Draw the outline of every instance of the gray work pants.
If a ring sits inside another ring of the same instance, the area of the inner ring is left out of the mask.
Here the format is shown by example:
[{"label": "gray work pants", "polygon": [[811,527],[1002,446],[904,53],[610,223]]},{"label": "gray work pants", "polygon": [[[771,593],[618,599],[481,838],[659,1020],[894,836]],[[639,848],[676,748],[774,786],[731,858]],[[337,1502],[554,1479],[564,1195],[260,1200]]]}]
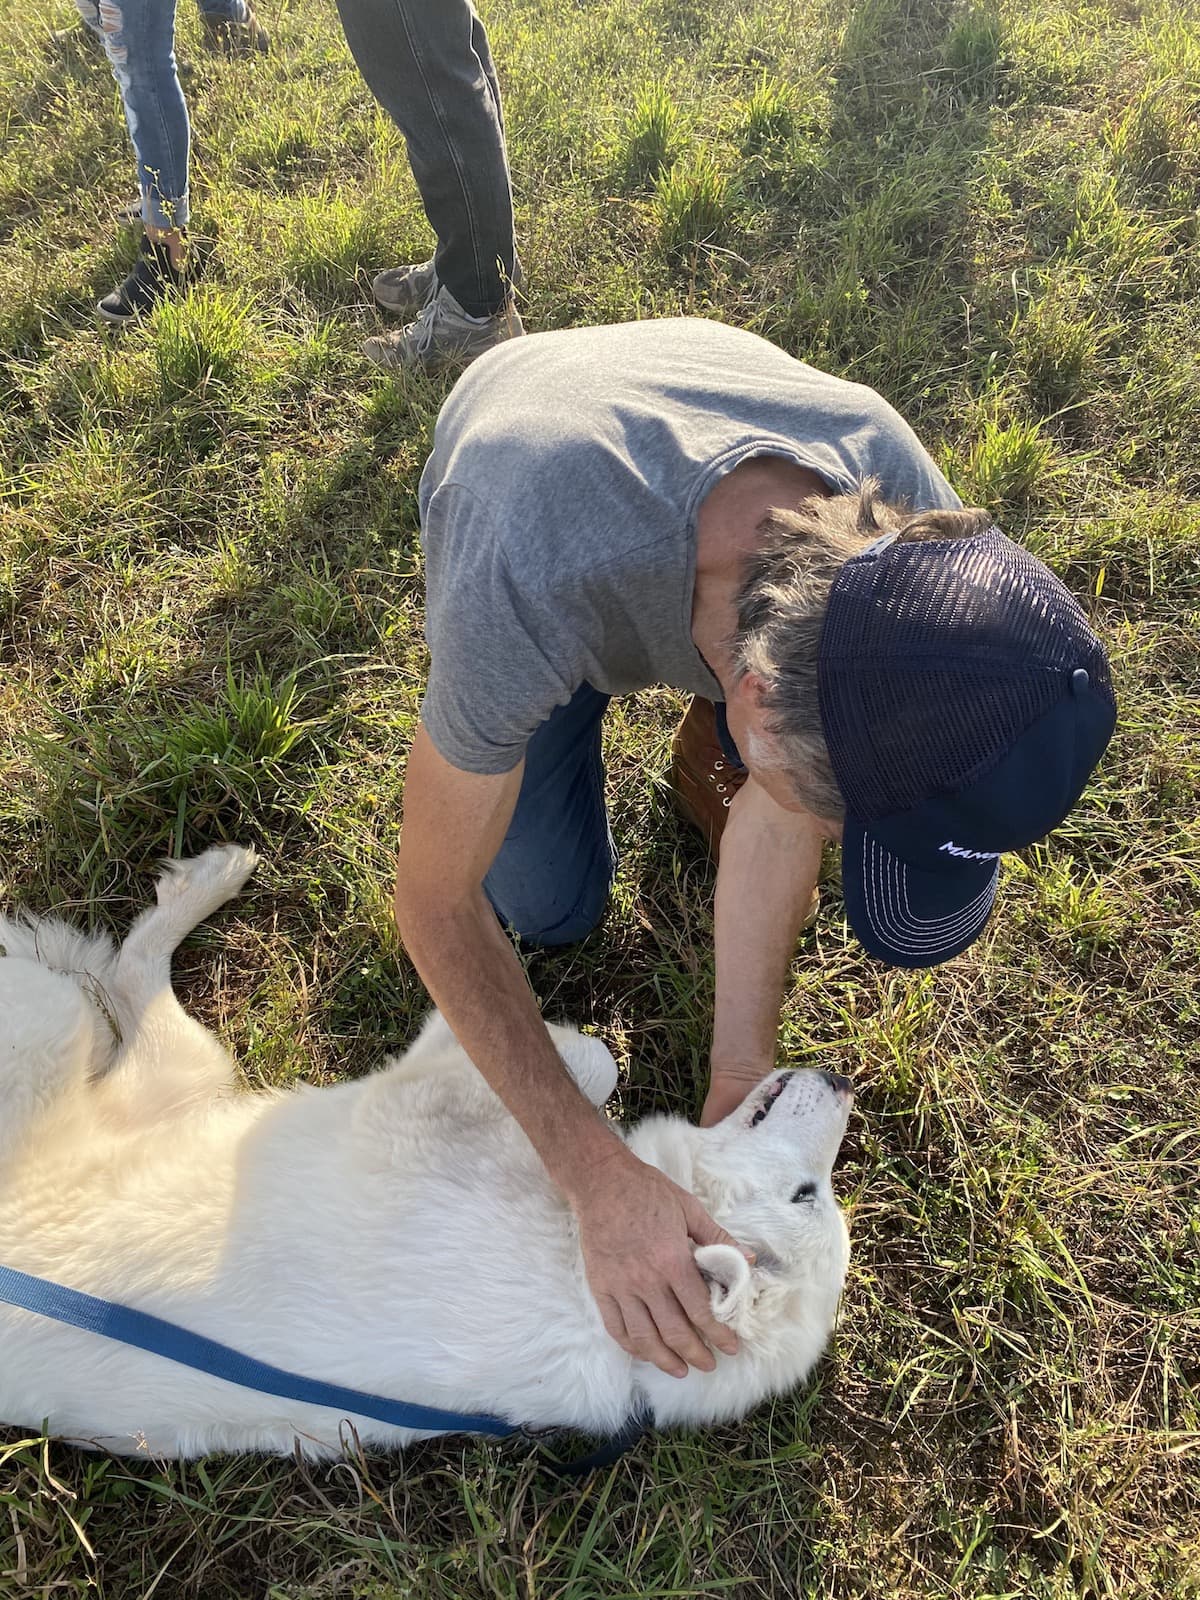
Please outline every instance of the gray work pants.
[{"label": "gray work pants", "polygon": [[500,95],[485,30],[469,0],[336,0],[346,39],[367,85],[404,135],[414,176],[430,224],[437,237],[436,274],[469,315],[485,316],[501,308],[516,272],[511,190],[506,156]]}]

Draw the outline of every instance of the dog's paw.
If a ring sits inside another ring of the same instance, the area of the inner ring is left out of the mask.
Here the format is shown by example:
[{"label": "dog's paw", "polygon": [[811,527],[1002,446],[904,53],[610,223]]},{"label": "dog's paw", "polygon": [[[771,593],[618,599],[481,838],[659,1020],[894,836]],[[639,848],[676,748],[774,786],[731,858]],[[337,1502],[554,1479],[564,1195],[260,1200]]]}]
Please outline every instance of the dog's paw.
[{"label": "dog's paw", "polygon": [[218,907],[239,892],[257,865],[258,857],[252,849],[232,844],[215,846],[197,857],[165,862],[156,889],[158,904],[162,907],[186,904],[204,908],[202,915]]},{"label": "dog's paw", "polygon": [[558,1052],[581,1091],[597,1107],[603,1106],[615,1091],[618,1080],[618,1067],[606,1045],[598,1038],[581,1034],[575,1028],[557,1024],[548,1024],[549,1031]]}]

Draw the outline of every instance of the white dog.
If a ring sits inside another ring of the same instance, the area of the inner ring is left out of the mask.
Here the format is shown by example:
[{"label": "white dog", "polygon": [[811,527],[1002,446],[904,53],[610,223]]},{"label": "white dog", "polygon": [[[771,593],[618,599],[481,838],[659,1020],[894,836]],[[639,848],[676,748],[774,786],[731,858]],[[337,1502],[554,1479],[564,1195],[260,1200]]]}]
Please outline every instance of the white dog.
[{"label": "white dog", "polygon": [[[717,1222],[758,1254],[755,1267],[727,1245],[696,1250],[718,1317],[739,1333],[740,1353],[678,1380],[627,1356],[607,1334],[587,1286],[574,1219],[522,1134],[435,1013],[409,1051],[369,1078],[328,1088],[251,1094],[235,1090],[233,1064],[216,1039],[182,1011],[170,987],[169,956],[185,934],[240,889],[256,863],[251,851],[223,846],[163,872],[156,908],[141,915],[119,952],[105,936],[85,936],[52,919],[0,923],[0,1265],[150,1313],[284,1369],[362,1391],[542,1428],[562,1425],[608,1436],[639,1410],[658,1426],[731,1420],[805,1379],[827,1342],[848,1262],[847,1231],[829,1181],[852,1099],[847,1082],[816,1071],[775,1072],[721,1125],[701,1131],[674,1117],[651,1117],[626,1135],[635,1153],[696,1194]],[[27,1311],[0,1304],[0,1420],[113,1450],[171,1457],[237,1450],[337,1454],[347,1418],[335,1410],[271,1397]],[[569,1071],[597,1107],[613,1092],[616,1066],[601,1042],[558,1026],[550,1030]],[[391,1448],[427,1434],[348,1415],[362,1442]]]}]

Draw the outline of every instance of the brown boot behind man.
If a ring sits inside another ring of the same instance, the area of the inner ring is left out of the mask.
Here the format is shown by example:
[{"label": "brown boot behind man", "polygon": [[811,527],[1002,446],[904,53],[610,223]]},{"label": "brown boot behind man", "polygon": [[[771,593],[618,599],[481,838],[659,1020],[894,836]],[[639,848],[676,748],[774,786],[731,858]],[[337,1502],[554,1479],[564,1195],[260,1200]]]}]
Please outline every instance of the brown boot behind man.
[{"label": "brown boot behind man", "polygon": [[[714,863],[719,862],[720,844],[732,801],[749,777],[747,770],[733,764],[724,751],[717,730],[715,707],[712,702],[696,696],[674,735],[668,783],[676,808],[682,817],[699,832]],[[819,893],[814,888],[812,902],[803,926],[811,926],[819,910]]]}]

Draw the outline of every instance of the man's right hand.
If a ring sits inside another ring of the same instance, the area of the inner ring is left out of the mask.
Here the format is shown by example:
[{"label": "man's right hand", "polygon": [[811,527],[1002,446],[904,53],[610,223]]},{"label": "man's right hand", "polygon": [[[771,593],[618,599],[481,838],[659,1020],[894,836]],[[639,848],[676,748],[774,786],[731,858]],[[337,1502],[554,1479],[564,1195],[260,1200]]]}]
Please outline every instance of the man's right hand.
[{"label": "man's right hand", "polygon": [[618,1144],[604,1159],[591,1167],[571,1200],[580,1228],[587,1279],[609,1334],[634,1358],[653,1363],[668,1375],[683,1378],[691,1366],[707,1372],[715,1368],[712,1348],[732,1356],[738,1349],[736,1336],[713,1316],[708,1288],[693,1260],[693,1246],[720,1243],[742,1248],[711,1219],[695,1197]]}]

